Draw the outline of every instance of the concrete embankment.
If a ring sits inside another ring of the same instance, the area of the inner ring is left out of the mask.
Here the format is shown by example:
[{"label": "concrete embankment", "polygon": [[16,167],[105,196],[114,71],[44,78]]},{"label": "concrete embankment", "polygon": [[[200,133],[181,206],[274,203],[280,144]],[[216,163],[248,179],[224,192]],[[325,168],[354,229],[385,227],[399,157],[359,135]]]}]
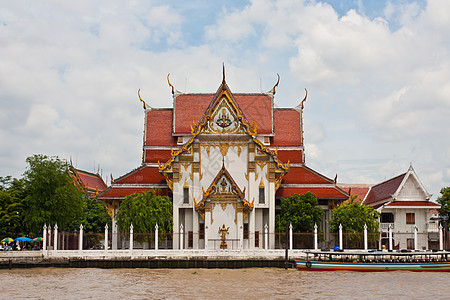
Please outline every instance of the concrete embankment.
[{"label": "concrete embankment", "polygon": [[[0,253],[0,269],[47,267],[88,268],[150,268],[154,269],[161,268],[228,268],[232,269],[241,268],[285,268],[286,262],[283,251],[278,251],[269,253],[265,252],[222,252],[182,251],[164,251],[167,253],[157,253],[149,251],[137,251],[135,254],[125,250],[119,250],[106,253],[103,251],[84,251],[77,253],[74,251],[55,251],[51,254],[43,255],[42,251],[23,253],[16,252]],[[295,255],[288,257],[287,265],[289,268],[294,266],[295,259],[303,257],[303,254],[295,253]]]}]

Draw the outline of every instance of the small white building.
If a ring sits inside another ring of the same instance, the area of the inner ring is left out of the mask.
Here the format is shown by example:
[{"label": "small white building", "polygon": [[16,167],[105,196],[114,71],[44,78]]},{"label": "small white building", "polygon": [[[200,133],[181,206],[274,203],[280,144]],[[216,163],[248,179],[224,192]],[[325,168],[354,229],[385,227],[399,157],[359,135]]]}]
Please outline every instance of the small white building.
[{"label": "small white building", "polygon": [[431,196],[420,181],[412,166],[410,166],[407,172],[378,184],[371,187],[364,199],[363,203],[371,206],[378,210],[381,214],[380,221],[380,230],[381,236],[380,243],[388,248],[388,232],[390,227],[392,231],[394,249],[414,249],[414,231],[417,230],[417,245],[418,249],[437,249],[439,246],[439,226],[438,222],[435,218],[440,205],[430,201]]}]

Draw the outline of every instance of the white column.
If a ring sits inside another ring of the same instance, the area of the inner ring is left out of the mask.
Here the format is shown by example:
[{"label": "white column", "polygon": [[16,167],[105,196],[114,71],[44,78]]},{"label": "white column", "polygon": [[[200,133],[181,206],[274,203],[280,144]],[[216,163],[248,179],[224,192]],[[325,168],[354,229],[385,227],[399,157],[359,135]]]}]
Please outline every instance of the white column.
[{"label": "white column", "polygon": [[129,246],[129,250],[132,251],[133,249],[133,224],[131,224],[130,227],[130,235]]},{"label": "white column", "polygon": [[81,223],[80,228],[79,243],[79,249],[80,251],[83,250],[83,226]]},{"label": "white column", "polygon": [[441,250],[442,252],[443,248],[443,228],[441,224],[439,226],[439,250]]},{"label": "white column", "polygon": [[341,223],[339,226],[339,246],[340,250],[343,250],[343,235],[342,231],[343,227]]},{"label": "white column", "polygon": [[389,248],[388,248],[389,250],[393,250],[392,232],[392,230],[391,223],[388,228],[388,232],[389,244]]},{"label": "white column", "polygon": [[183,250],[184,246],[184,227],[182,223],[180,226],[180,250]]},{"label": "white column", "polygon": [[367,225],[365,222],[364,229],[364,250],[367,251],[368,249],[368,242],[367,229]]},{"label": "white column", "polygon": [[242,250],[243,248],[243,227],[242,225],[238,228],[239,232],[239,249]]},{"label": "white column", "polygon": [[293,248],[293,228],[292,223],[290,223],[289,228],[289,249],[292,250]]},{"label": "white column", "polygon": [[264,249],[267,250],[268,250],[268,226],[267,223],[264,227],[265,241]]},{"label": "white column", "polygon": [[314,229],[314,250],[318,250],[318,227],[316,223],[315,222]]},{"label": "white column", "polygon": [[48,225],[44,224],[43,229],[43,255],[46,256],[47,254],[47,226]]},{"label": "white column", "polygon": [[204,236],[205,242],[205,250],[208,250],[208,227],[205,223],[205,232]]},{"label": "white column", "polygon": [[118,227],[116,221],[116,209],[113,209],[112,222],[112,247],[111,245],[112,250],[117,250],[118,242]]},{"label": "white column", "polygon": [[418,227],[416,226],[414,226],[414,250],[416,250],[417,252],[418,248]]},{"label": "white column", "polygon": [[105,227],[105,240],[104,244],[105,242],[104,250],[107,251],[108,249],[108,224],[106,224]]},{"label": "white column", "polygon": [[158,224],[156,224],[155,229],[155,250],[158,250],[158,241],[159,243],[158,238],[159,238],[158,235],[158,228],[159,230]]},{"label": "white column", "polygon": [[58,234],[58,228],[57,224],[55,224],[54,229],[54,250],[57,250]]},{"label": "white column", "polygon": [[52,229],[50,225],[48,227],[48,238],[47,242],[48,240],[48,246],[47,248],[48,250],[51,245],[51,235]]}]

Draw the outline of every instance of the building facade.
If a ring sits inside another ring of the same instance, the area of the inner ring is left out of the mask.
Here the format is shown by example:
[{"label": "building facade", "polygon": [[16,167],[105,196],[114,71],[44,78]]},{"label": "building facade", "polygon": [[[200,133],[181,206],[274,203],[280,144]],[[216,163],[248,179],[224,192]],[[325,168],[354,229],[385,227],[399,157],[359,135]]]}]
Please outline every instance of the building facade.
[{"label": "building facade", "polygon": [[[224,71],[222,82],[215,94],[189,94],[178,92],[168,80],[172,90],[173,104],[171,108],[154,109],[143,101],[145,113],[145,124],[142,166],[115,180],[99,197],[108,205],[114,222],[115,214],[125,196],[157,188],[158,193],[172,198],[174,229],[173,248],[210,249],[223,249],[221,242],[225,235],[227,249],[254,249],[275,247],[275,220],[279,199],[294,194],[303,194],[309,191],[315,194],[325,212],[322,228],[327,231],[326,220],[331,217],[330,210],[342,201],[348,198],[348,194],[338,187],[335,181],[322,175],[306,166],[303,139],[303,105],[306,98],[295,108],[274,108],[276,85],[267,93],[249,94],[233,94],[226,83]],[[118,229],[113,224],[113,231]]]},{"label": "building facade", "polygon": [[412,166],[410,166],[407,172],[378,184],[371,187],[365,198],[363,203],[371,206],[378,210],[381,214],[380,221],[381,244],[388,248],[388,232],[390,227],[393,237],[393,248],[400,249],[414,249],[415,238],[413,233],[417,230],[417,246],[419,250],[432,249],[438,249],[439,245],[439,223],[437,218],[440,205],[430,201],[431,196],[422,184]]}]

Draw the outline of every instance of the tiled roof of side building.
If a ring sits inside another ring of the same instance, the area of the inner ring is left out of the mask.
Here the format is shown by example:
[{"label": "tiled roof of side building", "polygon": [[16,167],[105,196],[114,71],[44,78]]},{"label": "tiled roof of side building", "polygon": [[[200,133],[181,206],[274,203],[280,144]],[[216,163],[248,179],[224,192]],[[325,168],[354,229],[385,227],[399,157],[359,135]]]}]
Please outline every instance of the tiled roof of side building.
[{"label": "tiled roof of side building", "polygon": [[370,205],[374,204],[378,204],[379,201],[386,202],[392,200],[391,196],[395,193],[402,182],[404,177],[407,174],[405,173],[373,186],[368,193],[364,204]]},{"label": "tiled roof of side building", "polygon": [[440,207],[440,205],[430,201],[394,201],[390,203],[385,206],[393,206],[415,207],[436,207],[436,208]]},{"label": "tiled roof of side building", "polygon": [[172,135],[172,109],[155,109],[147,112],[146,145],[149,146],[167,146],[176,145],[176,139]]},{"label": "tiled roof of side building", "polygon": [[94,190],[102,191],[107,187],[100,175],[81,170],[75,169],[74,170],[77,174],[81,180],[85,188],[89,189]]},{"label": "tiled roof of side building", "polygon": [[[215,96],[214,94],[181,94],[176,97],[175,104],[175,133],[180,134],[191,133],[191,128],[190,127],[194,121],[198,123],[208,107],[208,106]],[[257,125],[257,133],[272,133],[272,100],[267,94],[233,94],[236,101],[250,124],[253,124],[254,120]]]},{"label": "tiled roof of side building", "polygon": [[273,146],[301,146],[301,132],[300,117],[300,113],[293,109],[274,109],[274,131]]},{"label": "tiled roof of side building", "polygon": [[[349,193],[350,197],[357,195],[356,196],[356,201],[362,203],[368,193],[370,189],[370,187],[374,184],[337,184],[340,188],[348,193]],[[350,202],[350,198],[344,202],[346,203]]]}]

